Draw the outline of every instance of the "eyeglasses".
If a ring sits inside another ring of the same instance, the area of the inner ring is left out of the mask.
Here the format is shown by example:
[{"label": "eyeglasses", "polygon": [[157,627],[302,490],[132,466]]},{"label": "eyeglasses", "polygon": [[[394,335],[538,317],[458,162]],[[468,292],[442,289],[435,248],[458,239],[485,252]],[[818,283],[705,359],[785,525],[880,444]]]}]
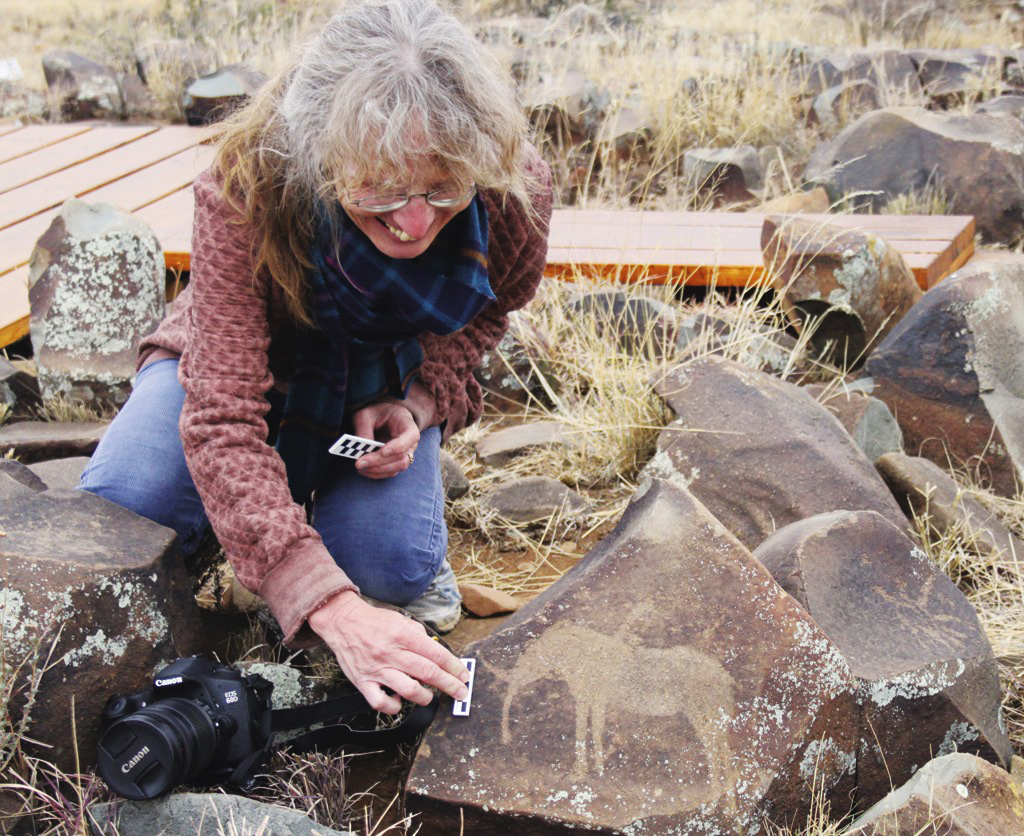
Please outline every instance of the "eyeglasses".
[{"label": "eyeglasses", "polygon": [[467,201],[473,197],[477,191],[475,185],[467,188],[440,188],[427,193],[408,194],[390,193],[370,196],[348,201],[353,205],[364,211],[379,213],[391,212],[404,207],[415,197],[424,197],[427,203],[436,208],[451,208]]}]

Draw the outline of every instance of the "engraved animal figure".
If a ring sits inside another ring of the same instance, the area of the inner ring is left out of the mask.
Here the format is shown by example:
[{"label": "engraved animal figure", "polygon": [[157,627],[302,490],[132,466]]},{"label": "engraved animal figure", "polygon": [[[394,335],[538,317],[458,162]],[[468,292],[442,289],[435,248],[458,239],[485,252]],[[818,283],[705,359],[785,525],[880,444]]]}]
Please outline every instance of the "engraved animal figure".
[{"label": "engraved animal figure", "polygon": [[687,647],[652,648],[632,643],[633,635],[608,635],[584,626],[556,623],[531,644],[507,676],[508,685],[502,709],[502,740],[507,744],[510,740],[509,715],[513,702],[528,685],[544,679],[562,679],[575,700],[575,759],[572,778],[583,778],[587,773],[588,725],[595,769],[601,775],[605,765],[604,736],[607,713],[614,712],[650,717],[685,715],[704,749],[708,766],[709,792],[725,790],[733,773],[724,725],[733,712],[733,679],[717,660],[702,651]]}]

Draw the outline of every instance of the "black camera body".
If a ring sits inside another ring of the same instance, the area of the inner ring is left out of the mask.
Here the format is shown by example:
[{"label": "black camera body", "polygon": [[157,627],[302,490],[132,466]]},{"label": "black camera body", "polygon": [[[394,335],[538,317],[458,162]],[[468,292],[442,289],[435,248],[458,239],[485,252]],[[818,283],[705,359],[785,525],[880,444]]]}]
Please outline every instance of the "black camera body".
[{"label": "black camera body", "polygon": [[257,674],[244,674],[228,666],[195,656],[175,661],[157,674],[151,688],[133,695],[111,697],[102,714],[104,733],[98,748],[98,772],[114,792],[130,800],[154,799],[181,784],[204,786],[225,782],[247,791],[254,782],[254,776],[266,762],[273,739],[271,724],[272,683]]}]

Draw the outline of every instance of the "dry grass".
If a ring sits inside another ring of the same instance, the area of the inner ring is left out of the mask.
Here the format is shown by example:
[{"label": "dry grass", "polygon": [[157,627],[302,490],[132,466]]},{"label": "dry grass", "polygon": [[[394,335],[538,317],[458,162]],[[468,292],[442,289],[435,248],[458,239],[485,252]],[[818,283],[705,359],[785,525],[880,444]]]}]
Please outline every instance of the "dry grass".
[{"label": "dry grass", "polygon": [[115,417],[117,410],[112,407],[100,407],[84,403],[80,400],[60,395],[45,399],[37,411],[38,420],[53,422],[86,423],[109,421]]}]

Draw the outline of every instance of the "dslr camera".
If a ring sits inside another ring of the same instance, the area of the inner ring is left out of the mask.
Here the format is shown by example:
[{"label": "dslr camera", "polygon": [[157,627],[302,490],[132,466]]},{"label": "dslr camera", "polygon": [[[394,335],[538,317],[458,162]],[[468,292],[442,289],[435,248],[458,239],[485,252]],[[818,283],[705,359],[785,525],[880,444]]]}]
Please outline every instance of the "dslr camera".
[{"label": "dslr camera", "polygon": [[157,798],[180,784],[205,786],[224,782],[243,790],[251,789],[256,775],[267,761],[273,740],[271,700],[273,684],[258,674],[246,675],[230,667],[196,656],[177,660],[157,673],[152,687],[130,696],[115,696],[108,700],[102,714],[104,732],[98,747],[98,773],[115,793],[132,801]]}]

